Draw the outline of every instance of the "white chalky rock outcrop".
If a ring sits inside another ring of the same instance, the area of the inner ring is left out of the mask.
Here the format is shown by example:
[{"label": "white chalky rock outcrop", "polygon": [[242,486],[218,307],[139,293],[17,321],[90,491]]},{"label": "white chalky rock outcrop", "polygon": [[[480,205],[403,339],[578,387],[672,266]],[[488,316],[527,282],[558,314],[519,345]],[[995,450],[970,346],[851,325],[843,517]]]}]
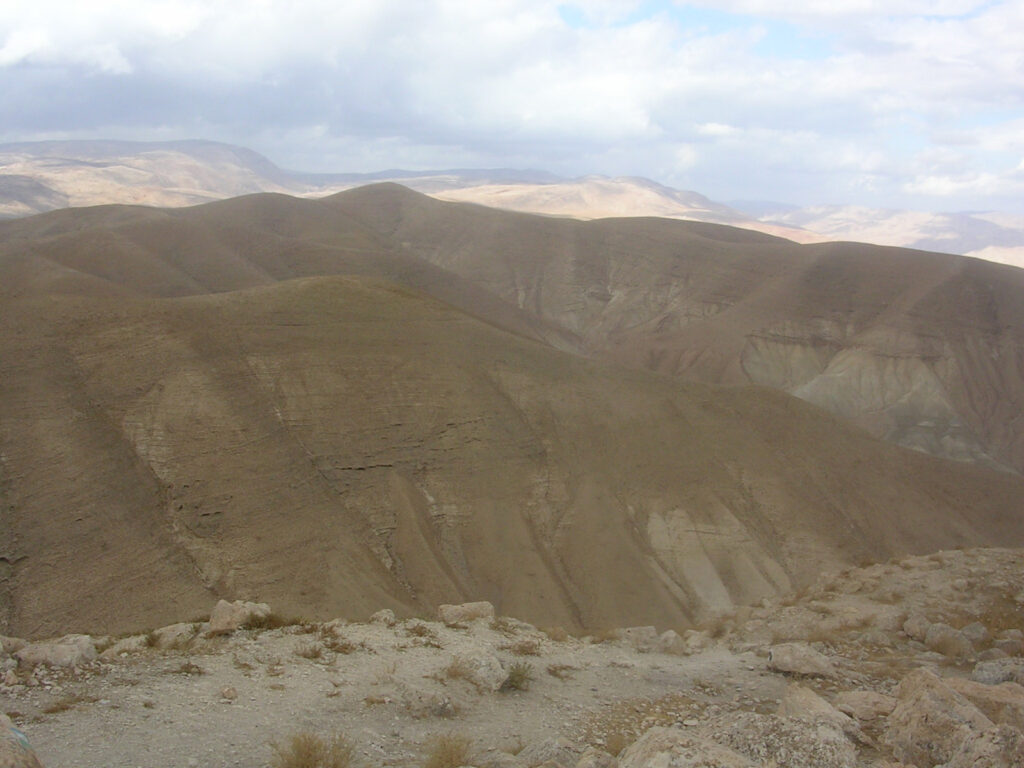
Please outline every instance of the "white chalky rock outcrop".
[{"label": "white chalky rock outcrop", "polygon": [[444,624],[453,624],[462,623],[479,619],[492,619],[496,616],[494,607],[490,602],[480,601],[453,605],[439,605],[437,611],[438,617]]},{"label": "white chalky rock outcrop", "polygon": [[66,635],[58,639],[31,643],[17,651],[13,654],[21,663],[32,666],[41,665],[56,667],[77,667],[90,662],[97,658],[96,648],[90,635]]},{"label": "white chalky rock outcrop", "polygon": [[269,604],[243,601],[228,602],[220,599],[211,613],[208,631],[209,635],[228,634],[271,616],[271,610]]},{"label": "white chalky rock outcrop", "polygon": [[680,728],[654,727],[647,731],[619,756],[619,768],[698,768],[761,768],[743,755],[710,739],[696,735]]},{"label": "white chalky rock outcrop", "polygon": [[896,759],[923,768],[928,768],[948,762],[964,743],[995,727],[993,722],[963,696],[948,686],[933,672],[923,669],[912,671],[903,679],[896,690],[897,705],[889,716],[886,730],[881,740],[892,749]]},{"label": "white chalky rock outcrop", "polygon": [[770,647],[768,655],[770,668],[777,671],[795,674],[807,675],[826,676],[832,675],[835,671],[833,664],[829,659],[806,644],[802,643],[787,643]]}]

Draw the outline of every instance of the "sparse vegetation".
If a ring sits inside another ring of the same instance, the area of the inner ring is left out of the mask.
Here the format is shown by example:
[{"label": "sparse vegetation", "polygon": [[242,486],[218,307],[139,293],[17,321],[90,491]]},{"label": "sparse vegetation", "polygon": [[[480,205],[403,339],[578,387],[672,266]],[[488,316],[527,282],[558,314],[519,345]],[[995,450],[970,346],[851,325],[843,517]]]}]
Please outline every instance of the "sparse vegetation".
[{"label": "sparse vegetation", "polygon": [[494,631],[507,635],[515,635],[516,629],[514,622],[507,617],[499,616],[493,619],[490,624],[490,628]]},{"label": "sparse vegetation", "polygon": [[533,666],[524,662],[517,662],[510,666],[506,680],[502,683],[499,689],[502,693],[514,690],[523,691],[528,690],[530,681],[533,679]]},{"label": "sparse vegetation", "polygon": [[96,702],[97,698],[90,696],[86,696],[79,694],[71,694],[56,700],[45,706],[41,710],[43,714],[54,714],[70,710],[79,704]]},{"label": "sparse vegetation", "polygon": [[551,664],[547,666],[546,670],[548,674],[560,680],[567,680],[572,678],[572,672],[576,671],[579,668],[566,664]]},{"label": "sparse vegetation", "polygon": [[508,645],[502,646],[502,648],[511,652],[514,654],[524,656],[536,656],[540,655],[541,649],[540,643],[537,639],[531,638],[525,638]]},{"label": "sparse vegetation", "polygon": [[456,768],[467,764],[469,760],[471,743],[470,739],[461,735],[447,734],[437,737],[432,741],[430,751],[424,764],[424,768]]},{"label": "sparse vegetation", "polygon": [[301,732],[292,735],[284,745],[273,741],[270,745],[273,753],[271,760],[271,768],[349,768],[353,762],[354,747],[343,735],[336,735],[327,740],[310,732]]},{"label": "sparse vegetation", "polygon": [[297,656],[311,660],[321,660],[324,656],[324,646],[316,642],[299,644],[294,651]]},{"label": "sparse vegetation", "polygon": [[178,667],[168,671],[169,674],[178,674],[192,676],[197,676],[206,674],[206,672],[203,668],[191,661],[188,660],[181,663]]}]

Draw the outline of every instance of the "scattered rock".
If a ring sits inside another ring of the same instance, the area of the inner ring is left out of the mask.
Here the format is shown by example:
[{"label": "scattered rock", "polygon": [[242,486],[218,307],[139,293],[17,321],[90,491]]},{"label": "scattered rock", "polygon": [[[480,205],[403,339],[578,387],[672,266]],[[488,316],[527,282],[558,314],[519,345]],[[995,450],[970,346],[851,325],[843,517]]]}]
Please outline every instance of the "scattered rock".
[{"label": "scattered rock", "polygon": [[446,624],[456,624],[481,619],[494,619],[495,611],[491,603],[484,601],[453,605],[440,605],[437,610],[439,620]]},{"label": "scattered rock", "polygon": [[497,656],[488,649],[481,647],[469,647],[453,655],[452,665],[458,668],[463,676],[480,691],[497,692],[508,675]]},{"label": "scattered rock", "polygon": [[137,653],[143,651],[149,647],[149,641],[146,635],[136,635],[120,639],[101,653],[99,654],[99,658],[105,661],[117,660],[122,654]]},{"label": "scattered rock", "polygon": [[861,723],[867,723],[889,715],[898,701],[893,697],[871,691],[847,691],[838,694],[835,698],[834,705],[839,711],[849,715]]},{"label": "scattered rock", "polygon": [[903,630],[906,635],[912,639],[920,642],[924,642],[931,623],[927,618],[920,614],[913,614],[903,623]]},{"label": "scattered rock", "polygon": [[621,629],[619,635],[620,639],[627,641],[639,652],[649,652],[653,650],[657,647],[659,638],[656,630],[654,626],[636,626]]},{"label": "scattered rock", "polygon": [[807,720],[746,712],[742,712],[721,718],[714,726],[716,740],[739,752],[760,765],[776,765],[788,768],[853,768],[856,764],[856,749],[840,728],[821,720],[809,723]]},{"label": "scattered rock", "polygon": [[1005,725],[1001,725],[963,743],[958,750],[942,768],[1019,768],[1024,765],[1024,736],[1020,731]]},{"label": "scattered rock", "polygon": [[155,630],[151,633],[151,637],[146,639],[152,643],[154,648],[165,650],[186,647],[198,633],[197,625],[192,623],[176,623]]},{"label": "scattered rock", "polygon": [[591,747],[585,750],[576,764],[575,768],[618,768],[619,762],[616,758],[604,751],[593,747]]},{"label": "scattered rock", "polygon": [[835,670],[830,660],[804,643],[787,643],[773,646],[769,649],[768,660],[769,668],[782,672],[806,675],[829,676],[833,674]]},{"label": "scattered rock", "polygon": [[655,727],[648,730],[619,756],[619,768],[707,768],[759,768],[752,761],[743,755],[710,739],[695,735],[691,732],[676,728]]},{"label": "scattered rock", "polygon": [[972,622],[961,629],[960,631],[976,648],[986,643],[990,640],[990,634],[986,626],[980,622]]},{"label": "scattered rock", "polygon": [[91,637],[87,635],[67,635],[55,640],[45,641],[27,644],[13,655],[22,663],[31,666],[40,665],[55,667],[77,667],[97,659],[97,654]]},{"label": "scattered rock", "polygon": [[232,686],[226,686],[221,689],[220,693],[221,699],[228,701],[235,701],[238,697],[238,693],[236,689]]},{"label": "scattered rock", "polygon": [[1024,687],[1016,683],[1008,682],[995,685],[987,685],[969,680],[951,678],[945,681],[949,687],[966,698],[991,720],[995,723],[1008,725],[1024,731]]},{"label": "scattered rock", "polygon": [[975,665],[971,675],[971,680],[988,685],[995,685],[1006,682],[1014,682],[1024,685],[1024,659],[1008,658],[981,662]]},{"label": "scattered rock", "polygon": [[230,603],[224,600],[219,600],[210,615],[208,633],[210,635],[227,634],[268,618],[271,613],[270,606],[264,603],[256,603],[244,601],[235,601]]},{"label": "scattered rock", "polygon": [[858,723],[849,716],[839,711],[809,688],[794,683],[789,685],[780,703],[777,714],[783,717],[801,718],[811,721],[823,721],[841,730],[849,736],[861,741],[863,737]]},{"label": "scattered rock", "polygon": [[395,626],[396,622],[396,618],[394,612],[390,609],[381,609],[372,615],[369,619],[370,623],[391,627]]},{"label": "scattered rock", "polygon": [[562,768],[575,768],[582,751],[582,746],[563,737],[556,737],[527,747],[517,756],[528,766],[539,766],[546,763],[552,763]]},{"label": "scattered rock", "polygon": [[889,716],[883,742],[892,748],[894,756],[903,762],[926,768],[948,762],[966,740],[974,739],[995,724],[965,698],[950,688],[933,672],[920,668],[908,674],[897,687],[897,704]]},{"label": "scattered rock", "polygon": [[27,645],[28,641],[18,638],[4,636],[0,635],[0,652],[8,654],[13,654]]},{"label": "scattered rock", "polygon": [[687,645],[681,636],[673,630],[667,630],[658,637],[657,644],[657,650],[662,653],[677,655],[686,655],[689,653]]},{"label": "scattered rock", "polygon": [[518,755],[514,755],[500,750],[493,749],[489,749],[473,755],[471,762],[476,768],[528,768],[525,763]]},{"label": "scattered rock", "polygon": [[936,622],[929,627],[924,640],[925,645],[931,650],[953,658],[965,658],[971,656],[974,652],[974,648],[970,640],[961,632],[944,623]]}]

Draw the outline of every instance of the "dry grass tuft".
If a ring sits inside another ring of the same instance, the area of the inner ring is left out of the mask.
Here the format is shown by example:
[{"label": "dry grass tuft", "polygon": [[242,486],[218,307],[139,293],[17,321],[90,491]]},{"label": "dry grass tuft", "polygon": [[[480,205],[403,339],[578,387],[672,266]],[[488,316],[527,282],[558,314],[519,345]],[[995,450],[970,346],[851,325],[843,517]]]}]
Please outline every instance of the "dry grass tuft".
[{"label": "dry grass tuft", "polygon": [[525,638],[508,645],[502,646],[502,648],[520,656],[539,656],[541,652],[540,642],[532,638]]},{"label": "dry grass tuft", "polygon": [[524,691],[528,690],[530,681],[533,679],[533,670],[532,665],[524,662],[519,662],[511,665],[506,679],[500,686],[499,691],[504,692],[515,690]]},{"label": "dry grass tuft", "polygon": [[620,731],[608,735],[605,740],[605,750],[614,757],[617,757],[636,739]]},{"label": "dry grass tuft", "polygon": [[572,679],[572,672],[577,671],[579,668],[566,664],[551,664],[547,666],[546,670],[548,674],[560,680]]},{"label": "dry grass tuft", "polygon": [[179,674],[193,676],[203,675],[207,673],[203,668],[191,661],[185,661],[177,668],[168,671],[168,674]]},{"label": "dry grass tuft", "polygon": [[79,704],[96,702],[96,697],[87,696],[79,694],[73,694],[63,697],[43,707],[41,710],[43,714],[55,714],[73,709],[73,708]]},{"label": "dry grass tuft", "polygon": [[471,742],[469,738],[460,735],[448,734],[437,737],[433,740],[430,752],[424,764],[424,768],[456,768],[468,764],[470,753]]},{"label": "dry grass tuft", "polygon": [[320,643],[312,642],[298,645],[294,652],[298,656],[311,660],[318,660],[323,658],[325,649]]},{"label": "dry grass tuft", "polygon": [[292,735],[284,745],[274,742],[270,744],[273,754],[270,765],[274,768],[348,768],[352,765],[354,749],[350,742],[340,734],[326,740],[310,732],[301,732]]}]

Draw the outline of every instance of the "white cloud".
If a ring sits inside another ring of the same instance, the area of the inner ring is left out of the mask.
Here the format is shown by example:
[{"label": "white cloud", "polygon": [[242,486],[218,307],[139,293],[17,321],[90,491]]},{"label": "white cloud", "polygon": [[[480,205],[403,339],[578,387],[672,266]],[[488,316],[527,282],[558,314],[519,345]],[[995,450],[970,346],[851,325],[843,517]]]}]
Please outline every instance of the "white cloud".
[{"label": "white cloud", "polygon": [[[920,194],[977,195],[1006,185],[939,182],[959,178],[963,168],[929,167],[921,152],[955,145],[959,161],[981,177],[1003,178],[1021,162],[1024,87],[1018,32],[1024,28],[1024,2],[962,0],[837,0],[833,3],[745,0],[685,4],[744,14],[713,29],[686,27],[667,10],[641,17],[649,5],[635,0],[577,2],[586,24],[567,24],[556,3],[543,0],[301,0],[165,0],[17,1],[0,13],[0,76],[10,85],[0,106],[0,124],[21,138],[47,133],[164,135],[172,131],[257,145],[287,164],[316,168],[319,158],[332,157],[331,171],[375,161],[382,166],[462,164],[545,166],[562,173],[627,173],[649,176],[737,197],[812,197],[825,194]],[[822,47],[813,58],[780,49],[778,23],[815,30]]]}]

